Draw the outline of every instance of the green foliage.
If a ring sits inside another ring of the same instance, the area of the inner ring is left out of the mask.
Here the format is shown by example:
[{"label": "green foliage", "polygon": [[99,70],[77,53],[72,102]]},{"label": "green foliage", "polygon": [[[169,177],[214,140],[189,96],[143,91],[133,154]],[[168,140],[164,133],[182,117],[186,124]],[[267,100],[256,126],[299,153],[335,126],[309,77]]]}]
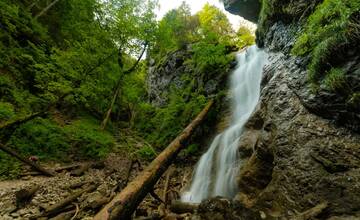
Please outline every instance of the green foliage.
[{"label": "green foliage", "polygon": [[14,110],[14,106],[10,103],[4,102],[0,102],[0,122],[4,121],[2,120],[8,120],[15,116]]},{"label": "green foliage", "polygon": [[190,144],[184,151],[185,155],[191,155],[196,154],[199,150],[199,145],[197,144]]},{"label": "green foliage", "polygon": [[35,155],[42,159],[46,159],[48,160],[53,159],[66,158],[66,153],[70,146],[64,130],[51,120],[40,118],[35,119],[25,123],[18,128],[11,137],[9,141],[9,145],[14,147],[25,156]]},{"label": "green foliage", "polygon": [[360,92],[355,92],[353,93],[352,93],[348,101],[348,105],[349,104],[355,109],[359,109],[360,107]]},{"label": "green foliage", "polygon": [[114,145],[114,138],[109,132],[105,131],[100,131],[99,126],[100,122],[96,120],[89,118],[83,118],[72,122],[72,124],[64,127],[64,131],[69,138],[68,142],[71,143],[71,151],[77,154],[81,157],[90,158],[101,158],[107,155],[112,149]]},{"label": "green foliage", "polygon": [[[171,11],[157,24],[154,12],[156,1],[126,0],[121,1],[113,0],[100,1],[94,0],[60,0],[41,16],[34,18],[48,5],[49,1],[39,0],[31,8],[28,1],[15,1],[5,0],[0,2],[0,123],[14,120],[30,114],[50,108],[48,117],[33,119],[19,126],[9,138],[8,144],[25,156],[36,155],[43,161],[51,160],[68,161],[70,155],[79,159],[103,157],[113,149],[115,140],[110,131],[99,131],[100,120],[109,106],[115,85],[121,78],[121,93],[113,108],[112,119],[127,123],[129,127],[138,130],[146,140],[160,149],[166,146],[201,110],[207,102],[202,86],[196,89],[194,77],[212,78],[227,68],[232,58],[229,54],[229,47],[236,44],[232,39],[236,37],[225,15],[217,8],[207,5],[197,15],[191,15],[189,6],[183,4],[177,9]],[[193,76],[189,75],[184,76],[187,86],[182,90],[173,88],[170,94],[168,105],[160,108],[152,106],[147,102],[145,79],[147,71],[146,61],[141,61],[137,69],[130,74],[124,75],[123,70],[132,66],[135,61],[134,57],[142,48],[145,41],[150,46],[149,55],[162,59],[170,52],[191,45],[193,55],[185,62],[196,69]],[[19,171],[21,164],[0,152],[0,176],[15,177]],[[152,159],[156,154],[154,149],[148,145],[136,151],[137,155],[145,159]],[[237,35],[242,45],[248,44],[250,37],[248,31]],[[188,152],[193,153],[196,147],[192,146]]]},{"label": "green foliage", "polygon": [[237,35],[236,42],[236,46],[241,49],[247,46],[249,46],[255,44],[255,37],[253,33],[251,33],[251,32],[247,27],[243,26],[239,28],[236,34]]},{"label": "green foliage", "polygon": [[192,94],[193,96],[189,98],[189,101],[185,101],[185,97],[178,92],[174,91],[170,93],[170,97],[169,104],[165,107],[156,109],[150,108],[146,105],[143,106],[147,109],[147,120],[142,121],[136,124],[136,128],[145,136],[146,140],[150,142],[153,146],[159,149],[164,149],[170,141],[174,139],[185,126],[200,112],[205,105],[207,101],[205,97],[200,95]]},{"label": "green foliage", "polygon": [[135,153],[140,157],[144,159],[149,161],[153,160],[156,156],[156,152],[155,151],[152,147],[148,146],[145,146],[143,147],[137,151]]},{"label": "green foliage", "polygon": [[243,27],[238,34],[235,34],[225,14],[219,9],[207,3],[200,11],[194,15],[191,15],[189,6],[184,3],[179,8],[169,11],[158,24],[156,35],[155,45],[152,46],[151,51],[151,55],[158,61],[168,53],[180,49],[184,49],[186,45],[197,44],[203,42],[210,44],[220,44],[223,46],[236,46],[243,47],[254,43],[254,40],[250,32],[243,32],[246,28]]},{"label": "green foliage", "polygon": [[340,91],[346,87],[345,73],[344,70],[337,68],[332,68],[326,76],[324,80],[324,83],[327,88],[332,91]]},{"label": "green foliage", "polygon": [[215,35],[219,42],[222,43],[227,43],[231,40],[230,39],[234,37],[232,28],[225,14],[219,9],[218,8],[207,3],[208,4],[205,4],[201,11],[198,12],[198,14],[200,25],[200,29],[204,36],[207,37],[207,35]]},{"label": "green foliage", "polygon": [[[338,81],[340,75],[338,70],[329,70],[338,64],[335,63],[335,57],[339,57],[340,60],[342,48],[344,48],[353,43],[356,43],[355,39],[359,32],[359,28],[353,28],[354,22],[351,17],[360,10],[360,5],[359,1],[353,0],[342,1],[338,0],[325,0],[308,19],[305,30],[298,38],[292,51],[293,54],[301,56],[311,54],[311,61],[308,67],[309,71],[309,78],[312,83],[316,85],[320,84],[323,78],[326,77],[325,82],[328,87],[334,89],[335,84],[336,78]],[[327,73],[331,74],[330,76],[326,76]]]},{"label": "green foliage", "polygon": [[0,152],[0,180],[3,180],[17,178],[20,172],[21,164],[18,160],[1,151]]},{"label": "green foliage", "polygon": [[215,69],[221,69],[225,70],[228,67],[229,63],[235,58],[232,56],[227,54],[226,47],[225,45],[220,43],[218,44],[214,44],[204,41],[194,44],[194,45],[192,49],[194,54],[193,54],[192,58],[187,62],[189,62],[193,63],[195,67],[199,70],[199,72],[205,73],[207,72],[209,73],[214,72]]}]

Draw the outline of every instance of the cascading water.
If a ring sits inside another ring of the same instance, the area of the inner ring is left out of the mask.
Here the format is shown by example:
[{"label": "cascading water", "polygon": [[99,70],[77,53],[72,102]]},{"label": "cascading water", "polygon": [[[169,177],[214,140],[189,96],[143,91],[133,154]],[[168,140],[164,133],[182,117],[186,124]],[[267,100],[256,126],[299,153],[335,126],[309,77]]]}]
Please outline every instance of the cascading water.
[{"label": "cascading water", "polygon": [[252,46],[245,51],[237,54],[237,58],[238,64],[230,79],[231,83],[231,89],[233,101],[233,108],[232,123],[226,130],[215,137],[207,152],[203,155],[198,163],[196,170],[193,177],[190,189],[182,195],[182,201],[197,203],[207,198],[216,196],[233,197],[237,190],[236,182],[235,180],[240,163],[237,151],[239,139],[245,124],[254,110],[258,102],[260,94],[260,85],[262,73],[262,69],[267,60],[267,54],[255,46]]}]

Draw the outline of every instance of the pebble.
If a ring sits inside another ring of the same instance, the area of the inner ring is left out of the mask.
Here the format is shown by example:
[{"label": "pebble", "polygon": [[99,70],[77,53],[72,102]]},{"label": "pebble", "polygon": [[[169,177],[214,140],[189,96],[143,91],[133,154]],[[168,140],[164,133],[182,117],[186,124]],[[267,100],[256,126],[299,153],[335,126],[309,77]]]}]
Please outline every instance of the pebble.
[{"label": "pebble", "polygon": [[20,216],[20,214],[16,212],[10,214],[11,216],[16,218]]}]

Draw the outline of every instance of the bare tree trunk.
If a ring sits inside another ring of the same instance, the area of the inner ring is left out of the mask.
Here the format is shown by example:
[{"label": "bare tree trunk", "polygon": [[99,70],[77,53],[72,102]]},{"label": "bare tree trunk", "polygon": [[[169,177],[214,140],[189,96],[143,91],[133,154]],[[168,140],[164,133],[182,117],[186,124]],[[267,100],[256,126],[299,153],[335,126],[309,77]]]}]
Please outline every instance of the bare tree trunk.
[{"label": "bare tree trunk", "polygon": [[34,2],[30,4],[27,8],[29,10],[30,10],[40,1],[38,0],[34,0]]},{"label": "bare tree trunk", "polygon": [[213,103],[212,99],[192,122],[183,130],[177,138],[173,140],[165,150],[154,159],[150,165],[131,182],[117,195],[94,217],[94,220],[102,220],[129,219],[136,208],[147,194],[151,191],[158,180],[172,162],[179,152],[186,146],[185,143],[189,138],[193,132],[195,128],[201,124],[205,118]]},{"label": "bare tree trunk", "polygon": [[55,0],[53,1],[40,12],[35,16],[35,19],[39,18],[41,16],[46,13],[49,9],[55,5],[59,0]]},{"label": "bare tree trunk", "polygon": [[110,104],[109,108],[106,113],[104,119],[101,124],[101,130],[105,130],[106,126],[111,115],[111,113],[117,98],[118,98],[120,91],[121,85],[121,81],[119,81],[114,94],[112,98],[112,100]]},{"label": "bare tree trunk", "polygon": [[30,165],[32,167],[43,174],[49,176],[54,176],[54,173],[48,170],[47,170],[39,165],[33,162],[28,159],[21,156],[16,152],[8,147],[0,143],[0,150],[4,151],[5,152],[23,162],[26,164]]},{"label": "bare tree trunk", "polygon": [[[112,100],[109,107],[101,124],[101,130],[105,130],[106,127],[112,112],[113,107],[119,95],[121,87],[121,78],[119,78],[116,86],[115,89],[114,96],[113,94]],[[145,43],[144,47],[136,62],[134,63],[132,67],[124,72],[124,74],[126,74],[130,73],[135,70],[135,69],[139,63],[142,57],[145,52],[147,47],[147,43]],[[119,57],[118,59],[119,67],[122,68],[123,62],[122,64],[121,55],[121,49],[119,49]]]}]

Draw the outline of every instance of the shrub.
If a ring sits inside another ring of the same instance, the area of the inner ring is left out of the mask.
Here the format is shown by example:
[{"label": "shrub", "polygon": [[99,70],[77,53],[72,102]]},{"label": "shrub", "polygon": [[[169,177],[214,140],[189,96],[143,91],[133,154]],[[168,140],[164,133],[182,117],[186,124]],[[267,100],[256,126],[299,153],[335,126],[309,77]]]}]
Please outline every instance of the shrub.
[{"label": "shrub", "polygon": [[8,120],[15,116],[14,110],[14,106],[11,103],[5,102],[0,102],[0,122],[4,121],[2,120]]},{"label": "shrub", "polygon": [[342,69],[338,68],[332,68],[327,74],[324,81],[326,88],[332,91],[338,91],[343,90],[346,86],[345,73]]},{"label": "shrub", "polygon": [[100,130],[99,127],[100,122],[96,120],[88,118],[83,118],[73,122],[71,125],[67,125],[64,129],[69,138],[69,140],[72,146],[72,150],[76,152],[77,155],[81,157],[100,158],[105,157],[111,150],[114,145],[114,138],[109,132]]},{"label": "shrub", "polygon": [[145,146],[143,147],[137,151],[135,153],[140,157],[146,160],[149,160],[150,161],[154,159],[156,155],[156,153],[154,149],[152,147],[148,146]]},{"label": "shrub", "polygon": [[[326,0],[321,4],[319,5],[313,14],[309,17],[304,31],[298,38],[291,52],[296,55],[302,56],[310,54],[311,56],[311,60],[308,67],[309,71],[309,78],[312,84],[319,84],[327,73],[333,73],[329,70],[338,64],[343,55],[342,51],[350,45],[355,43],[357,44],[358,29],[353,27],[353,22],[351,18],[354,14],[359,13],[360,6],[360,2],[356,0],[343,1],[341,0]],[[329,81],[330,79],[324,81]]]},{"label": "shrub", "polygon": [[17,178],[20,172],[20,168],[21,164],[19,161],[8,155],[3,152],[0,152],[0,180],[3,180]]},{"label": "shrub", "polygon": [[54,122],[48,119],[38,118],[27,122],[20,126],[14,133],[11,137],[9,141],[9,146],[13,146],[20,152],[25,156],[35,155],[42,159],[48,160],[52,159],[57,160],[66,160],[66,153],[70,146],[67,139],[66,135],[62,129]]}]

